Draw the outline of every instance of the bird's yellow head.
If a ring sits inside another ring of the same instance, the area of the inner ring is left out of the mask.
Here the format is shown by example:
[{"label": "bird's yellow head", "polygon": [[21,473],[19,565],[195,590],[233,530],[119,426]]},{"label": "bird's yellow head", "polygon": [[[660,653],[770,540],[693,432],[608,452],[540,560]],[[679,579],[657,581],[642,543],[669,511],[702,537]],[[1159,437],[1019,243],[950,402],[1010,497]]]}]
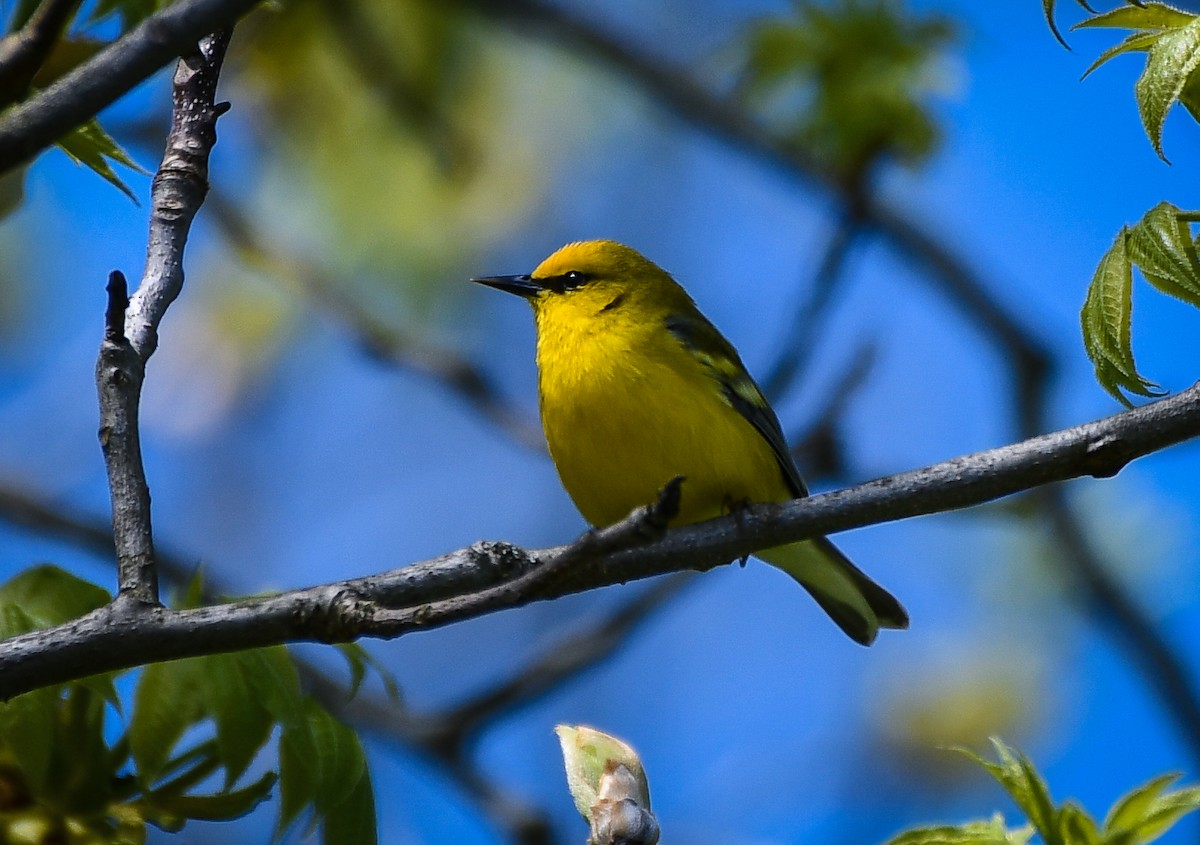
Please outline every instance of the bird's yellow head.
[{"label": "bird's yellow head", "polygon": [[621,312],[644,313],[678,307],[681,302],[690,304],[690,299],[668,273],[632,248],[611,240],[595,240],[567,244],[548,257],[531,273],[526,275],[481,277],[472,281],[525,297],[529,301],[540,323],[544,319],[585,323],[600,315],[618,316]]}]

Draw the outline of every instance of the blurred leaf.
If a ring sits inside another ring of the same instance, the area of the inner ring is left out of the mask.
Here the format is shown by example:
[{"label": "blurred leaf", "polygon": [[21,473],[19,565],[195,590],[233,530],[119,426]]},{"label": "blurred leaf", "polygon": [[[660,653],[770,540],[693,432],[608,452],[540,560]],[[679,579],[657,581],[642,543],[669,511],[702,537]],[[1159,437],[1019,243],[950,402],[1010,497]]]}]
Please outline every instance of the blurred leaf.
[{"label": "blurred leaf", "polygon": [[131,159],[128,155],[101,127],[98,121],[94,118],[60,138],[57,143],[75,162],[84,164],[124,193],[134,204],[139,204],[135,194],[115,172],[109,163],[110,159],[145,175],[146,170]]},{"label": "blurred leaf", "polygon": [[270,736],[274,720],[260,699],[254,674],[263,663],[253,658],[253,652],[235,652],[204,657],[203,672],[204,676],[203,691],[208,712],[216,726],[216,736],[219,758],[225,769],[225,789],[231,787],[245,771]]},{"label": "blurred leaf", "polygon": [[163,768],[175,746],[188,728],[203,718],[204,685],[206,681],[199,659],[185,659],[147,665],[143,669],[135,692],[133,713],[129,726],[130,747],[139,775],[145,783],[152,784],[163,772]]},{"label": "blurred leaf", "polygon": [[32,691],[16,697],[0,706],[0,742],[10,753],[35,794],[44,794],[48,784],[52,755],[56,747],[58,701],[60,692],[56,686]]},{"label": "blurred leaf", "polygon": [[1006,828],[1003,817],[998,813],[989,821],[970,822],[956,826],[938,826],[922,828],[906,831],[889,840],[885,845],[1027,845],[1034,831],[1028,826],[1010,831]]},{"label": "blurred leaf", "polygon": [[336,643],[335,646],[346,660],[351,673],[349,699],[357,694],[369,668],[377,672],[390,699],[394,702],[400,701],[400,689],[393,673],[375,659],[367,649],[357,642]]},{"label": "blurred leaf", "polygon": [[955,37],[955,28],[946,16],[919,16],[894,0],[838,0],[832,3],[800,0],[794,4],[794,17],[769,19],[755,26],[743,37],[746,57],[741,90],[761,104],[771,100],[784,115],[784,131],[836,170],[842,179],[855,183],[879,160],[889,156],[913,165],[924,161],[936,147],[939,132],[925,100],[944,85],[945,69],[937,64],[943,50]]},{"label": "blurred leaf", "polygon": [[1110,810],[1105,819],[1103,825],[1106,836],[1135,828],[1143,821],[1152,806],[1166,788],[1179,779],[1180,773],[1168,773],[1157,777],[1134,789],[1119,799]]},{"label": "blurred leaf", "polygon": [[314,804],[319,813],[324,814],[345,802],[358,784],[366,770],[366,763],[358,737],[353,731],[328,713],[312,699],[306,701],[309,727],[318,754],[312,764],[319,770],[317,789],[314,794]]},{"label": "blurred leaf", "polygon": [[[1186,787],[1156,796],[1152,802],[1143,811],[1140,818],[1127,818],[1127,825],[1116,831],[1111,840],[1115,845],[1122,841],[1121,833],[1126,835],[1124,840],[1135,845],[1152,842],[1162,836],[1183,816],[1200,808],[1200,787]],[[1150,782],[1153,784],[1162,778]]]},{"label": "blurred leaf", "polygon": [[104,606],[111,598],[107,591],[56,566],[45,564],[24,570],[0,586],[0,607],[19,607],[21,614],[28,618],[35,628],[44,628],[64,623]]},{"label": "blurred leaf", "polygon": [[306,722],[284,725],[279,742],[280,772],[280,811],[276,835],[278,840],[307,807],[313,804],[319,785],[319,763],[316,743]]},{"label": "blurred leaf", "polygon": [[322,840],[325,845],[377,845],[377,821],[372,782],[368,770],[364,768],[361,776],[351,791],[341,803],[329,809],[323,825]]},{"label": "blurred leaf", "polygon": [[215,821],[228,821],[245,815],[270,797],[271,790],[277,779],[275,772],[268,772],[255,782],[241,789],[206,795],[150,795],[146,801],[156,811],[187,819]]},{"label": "blurred leaf", "polygon": [[127,30],[139,23],[150,15],[169,4],[171,0],[98,0],[92,13],[90,21],[94,23],[115,14],[120,16],[123,30]]},{"label": "blurred leaf", "polygon": [[32,82],[33,88],[44,88],[88,60],[106,46],[107,42],[88,38],[68,37],[58,40],[41,66],[33,76]]},{"label": "blurred leaf", "polygon": [[1101,835],[1095,821],[1079,806],[1071,802],[1066,802],[1058,813],[1058,828],[1061,840],[1066,845],[1104,845]]},{"label": "blurred leaf", "polygon": [[998,762],[992,762],[966,749],[957,749],[989,772],[1001,785],[1030,821],[1042,837],[1046,845],[1063,845],[1056,821],[1056,813],[1045,783],[1029,761],[1021,754],[1012,750],[999,740],[994,738],[992,742],[998,757]]}]

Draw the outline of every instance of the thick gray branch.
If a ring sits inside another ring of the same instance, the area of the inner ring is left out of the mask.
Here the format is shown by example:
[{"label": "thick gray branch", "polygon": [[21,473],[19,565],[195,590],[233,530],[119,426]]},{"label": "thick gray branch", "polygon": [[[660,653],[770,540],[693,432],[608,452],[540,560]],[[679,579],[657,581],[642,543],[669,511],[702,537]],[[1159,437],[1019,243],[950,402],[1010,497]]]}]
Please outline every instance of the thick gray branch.
[{"label": "thick gray branch", "polygon": [[[161,660],[269,645],[291,640],[343,641],[361,636],[392,637],[481,615],[493,610],[677,570],[710,568],[760,549],[817,535],[974,505],[1039,486],[1087,475],[1110,477],[1133,459],[1200,435],[1200,388],[1200,384],[1175,396],[1101,420],[838,491],[787,503],[757,505],[740,514],[673,530],[660,540],[645,543],[645,528],[633,519],[593,534],[570,546],[528,552],[503,543],[481,544],[383,574],[231,604],[183,611],[112,605],[67,624],[0,642],[0,697],[8,697],[47,684]],[[530,576],[539,567],[550,576]],[[508,589],[490,589],[506,581]]]},{"label": "thick gray branch", "polygon": [[0,174],[32,158],[69,131],[82,124],[155,72],[180,56],[194,53],[198,42],[202,37],[234,23],[262,0],[180,0],[154,14],[72,71],[32,97],[0,114]]}]

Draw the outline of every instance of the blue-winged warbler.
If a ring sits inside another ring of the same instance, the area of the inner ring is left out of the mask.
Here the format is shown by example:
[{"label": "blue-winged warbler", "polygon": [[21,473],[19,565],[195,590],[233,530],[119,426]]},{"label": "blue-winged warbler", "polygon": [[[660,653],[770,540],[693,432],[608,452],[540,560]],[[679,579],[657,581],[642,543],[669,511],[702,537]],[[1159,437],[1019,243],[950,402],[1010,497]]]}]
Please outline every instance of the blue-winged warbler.
[{"label": "blue-winged warbler", "polygon": [[[684,476],[678,525],[718,517],[748,503],[776,502],[808,495],[789,453],[777,417],[732,347],[669,274],[631,248],[609,240],[569,243],[546,259],[530,275],[477,277],[473,281],[524,297],[532,306],[536,323],[541,418],[549,449],[563,484],[584,517],[595,526],[609,525],[655,499],[659,490],[675,476]],[[758,556],[793,576],[846,634],[861,644],[871,644],[880,627],[905,628],[909,617],[896,599],[852,564],[826,537],[757,552]]]}]

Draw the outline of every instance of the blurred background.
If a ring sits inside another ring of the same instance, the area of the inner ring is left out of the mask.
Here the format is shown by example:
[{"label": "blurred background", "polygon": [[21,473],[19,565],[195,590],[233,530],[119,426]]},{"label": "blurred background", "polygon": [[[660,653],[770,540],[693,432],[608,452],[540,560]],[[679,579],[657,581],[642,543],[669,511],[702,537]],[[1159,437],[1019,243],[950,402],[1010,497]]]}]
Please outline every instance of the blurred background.
[{"label": "blurred background", "polygon": [[[188,246],[186,291],[167,316],[146,383],[141,429],[159,547],[183,568],[202,564],[222,593],[257,593],[379,572],[489,538],[535,547],[568,542],[584,528],[543,450],[537,420],[532,320],[523,302],[466,283],[471,275],[527,272],[563,242],[601,237],[627,242],[676,275],[771,395],[811,487],[821,491],[1108,415],[1121,407],[1096,384],[1080,340],[1077,315],[1094,268],[1118,230],[1162,199],[1193,208],[1200,134],[1186,114],[1167,119],[1164,164],[1144,137],[1131,90],[1143,60],[1123,56],[1081,83],[1082,72],[1119,33],[1068,32],[1072,53],[1055,42],[1037,2],[628,0],[620,5],[541,0],[292,0],[259,10],[238,27],[221,84],[234,109],[220,122],[210,193]],[[987,775],[941,747],[1005,737],[1041,765],[1056,797],[1074,796],[1099,815],[1123,791],[1161,771],[1200,772],[1200,712],[1195,699],[1200,448],[1186,444],[1135,463],[1118,476],[972,510],[845,533],[838,544],[909,607],[913,627],[859,649],[780,573],[756,562],[679,580],[630,584],[366,647],[400,682],[403,705],[387,708],[375,681],[346,716],[369,732],[382,842],[581,842],[586,833],[566,790],[553,725],[584,722],[624,738],[641,752],[665,841],[879,843],[905,826],[1011,811]],[[109,269],[138,277],[144,256],[149,177],[122,172],[140,206],[55,150],[0,185],[11,209],[0,231],[0,576],[49,560],[109,586],[111,565],[62,525],[29,527],[44,510],[80,526],[104,525],[108,504],[93,379]],[[1134,344],[1143,373],[1174,391],[1197,378],[1194,312],[1143,287],[1135,290]],[[163,73],[101,116],[105,126],[143,167],[156,168],[167,123],[170,78]],[[274,814],[265,809],[236,824],[239,840],[267,839]],[[230,827],[192,825],[187,841],[228,841]],[[345,671],[327,648],[302,651],[337,680]],[[1169,841],[1194,841],[1200,828],[1189,819]],[[1083,12],[1063,2],[1063,28]]]}]

